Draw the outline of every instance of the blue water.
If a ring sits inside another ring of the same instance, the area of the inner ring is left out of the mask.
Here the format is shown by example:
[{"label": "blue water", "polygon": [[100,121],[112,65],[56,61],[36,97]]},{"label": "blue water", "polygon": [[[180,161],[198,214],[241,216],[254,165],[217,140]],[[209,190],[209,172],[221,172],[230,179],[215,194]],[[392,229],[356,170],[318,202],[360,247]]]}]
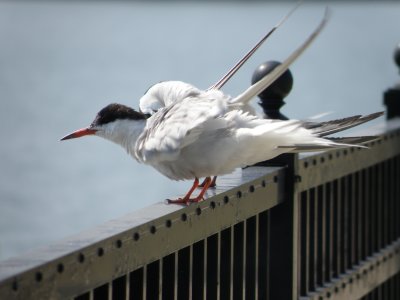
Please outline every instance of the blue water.
[{"label": "blue water", "polygon": [[[0,2],[0,121],[0,259],[4,259],[47,244],[147,205],[185,192],[190,183],[170,181],[149,167],[139,165],[115,145],[98,138],[88,138],[60,143],[59,138],[71,131],[89,124],[99,109],[111,102],[119,102],[137,107],[139,98],[151,84],[163,80],[174,79],[187,81],[203,88],[210,86],[245,52],[291,8],[291,3],[244,3],[127,2]],[[326,29],[313,45],[291,68],[294,78],[294,87],[282,112],[292,118],[303,118],[323,112],[333,111],[332,117],[383,110],[382,92],[398,80],[398,71],[392,61],[393,48],[400,40],[400,4],[393,2],[331,3],[332,17]],[[293,16],[257,53],[224,89],[228,93],[235,95],[248,86],[253,70],[262,62],[268,60],[283,60],[313,29],[322,17],[325,4],[305,3]]]}]

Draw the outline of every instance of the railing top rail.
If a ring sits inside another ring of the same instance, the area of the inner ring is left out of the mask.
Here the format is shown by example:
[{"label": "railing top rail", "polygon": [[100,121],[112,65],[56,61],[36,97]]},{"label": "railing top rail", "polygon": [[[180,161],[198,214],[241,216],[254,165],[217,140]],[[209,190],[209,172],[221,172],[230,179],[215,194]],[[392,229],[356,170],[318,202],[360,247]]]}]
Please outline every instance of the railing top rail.
[{"label": "railing top rail", "polygon": [[[182,248],[276,205],[283,200],[284,168],[276,167],[250,167],[220,178],[219,185],[214,191],[213,195],[204,201],[186,207],[178,205],[170,205],[160,202],[72,237],[66,239],[58,243],[21,256],[0,262],[0,294],[14,290],[19,290],[26,286],[31,286],[33,278],[39,283],[52,277],[52,289],[56,287],[58,283],[66,278],[70,279],[68,293],[75,293],[73,286],[80,286],[76,281],[83,278],[74,279],[73,274],[80,273],[92,274],[87,276],[87,285],[93,287],[114,277],[134,269]],[[115,270],[116,265],[123,266],[119,270]],[[37,293],[41,295],[39,286]]]},{"label": "railing top rail", "polygon": [[376,135],[380,138],[367,144],[368,149],[358,148],[348,148],[319,153],[314,153],[311,155],[302,155],[298,163],[299,183],[297,187],[300,192],[347,175],[356,171],[363,169],[400,154],[400,118],[392,121],[388,122],[388,126],[382,126],[378,129],[374,131],[369,131],[363,132],[363,134]]}]

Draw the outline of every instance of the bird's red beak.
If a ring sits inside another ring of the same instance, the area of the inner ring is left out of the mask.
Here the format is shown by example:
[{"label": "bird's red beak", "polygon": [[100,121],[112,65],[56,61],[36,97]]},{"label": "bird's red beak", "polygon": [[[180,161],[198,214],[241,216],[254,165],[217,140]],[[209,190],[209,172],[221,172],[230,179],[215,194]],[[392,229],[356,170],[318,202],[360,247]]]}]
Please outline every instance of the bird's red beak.
[{"label": "bird's red beak", "polygon": [[75,131],[70,134],[67,135],[62,138],[61,137],[61,141],[69,139],[77,138],[88,135],[93,135],[95,134],[97,130],[95,129],[88,128],[84,128]]}]

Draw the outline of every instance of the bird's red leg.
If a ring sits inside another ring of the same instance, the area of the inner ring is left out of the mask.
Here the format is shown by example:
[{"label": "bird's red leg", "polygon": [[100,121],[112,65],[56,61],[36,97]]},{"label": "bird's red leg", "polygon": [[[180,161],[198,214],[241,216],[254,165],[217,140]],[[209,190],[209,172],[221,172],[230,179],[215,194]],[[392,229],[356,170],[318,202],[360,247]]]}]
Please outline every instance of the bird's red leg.
[{"label": "bird's red leg", "polygon": [[205,193],[208,189],[210,186],[212,182],[211,177],[206,177],[204,183],[205,183],[203,188],[202,189],[200,193],[196,198],[190,199],[191,202],[198,202],[202,200]]},{"label": "bird's red leg", "polygon": [[215,187],[216,186],[216,182],[217,176],[214,176],[211,182],[209,187]]},{"label": "bird's red leg", "polygon": [[[217,176],[214,176],[209,187],[214,187],[216,186],[216,182]],[[210,177],[206,177],[204,180],[198,187],[204,187],[207,180],[207,178],[211,178]]]},{"label": "bird's red leg", "polygon": [[205,177],[207,178],[204,178],[203,182],[197,187],[199,187],[203,188],[208,180],[211,178],[209,177]]},{"label": "bird's red leg", "polygon": [[194,190],[198,187],[199,183],[199,179],[197,178],[195,178],[195,179],[192,186],[186,195],[182,198],[174,199],[176,200],[167,199],[168,203],[181,204],[187,204],[191,201],[190,197]]}]

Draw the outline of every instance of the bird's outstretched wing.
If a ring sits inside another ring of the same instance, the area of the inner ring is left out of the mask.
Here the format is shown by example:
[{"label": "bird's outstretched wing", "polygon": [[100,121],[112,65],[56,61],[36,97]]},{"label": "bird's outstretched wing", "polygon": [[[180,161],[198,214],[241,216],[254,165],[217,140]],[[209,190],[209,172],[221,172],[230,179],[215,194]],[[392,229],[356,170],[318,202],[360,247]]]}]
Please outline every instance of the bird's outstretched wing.
[{"label": "bird's outstretched wing", "polygon": [[241,94],[236,97],[231,101],[234,103],[248,103],[251,99],[259,94],[267,88],[285,72],[289,67],[308,47],[312,43],[322,30],[325,26],[330,16],[330,12],[328,8],[327,8],[323,19],[318,26],[305,41],[302,45],[295,50],[283,63],[279,65],[268,74],[259,81],[252,85]]},{"label": "bird's outstretched wing", "polygon": [[302,1],[298,1],[298,2],[280,21],[266,34],[237,62],[222,78],[218,80],[215,84],[208,88],[208,90],[213,89],[221,89],[225,84],[243,65],[259,48],[274,32],[277,29],[288,19],[291,15],[302,3]]},{"label": "bird's outstretched wing", "polygon": [[219,98],[213,99],[200,97],[188,97],[179,102],[175,103],[163,108],[158,111],[148,119],[146,127],[136,143],[135,155],[139,161],[146,162],[168,160],[173,160],[177,158],[182,148],[196,141],[203,131],[205,123],[215,119],[224,114],[227,110],[226,102]]}]

